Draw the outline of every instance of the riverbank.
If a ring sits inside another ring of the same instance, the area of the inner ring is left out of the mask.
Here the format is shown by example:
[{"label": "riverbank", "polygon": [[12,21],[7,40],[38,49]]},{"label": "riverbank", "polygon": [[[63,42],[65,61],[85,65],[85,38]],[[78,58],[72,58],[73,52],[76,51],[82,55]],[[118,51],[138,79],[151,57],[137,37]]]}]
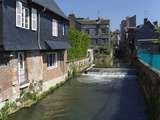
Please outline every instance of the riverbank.
[{"label": "riverbank", "polygon": [[19,98],[16,99],[16,101],[10,101],[5,103],[0,111],[0,119],[5,120],[7,120],[8,115],[14,114],[15,113],[20,110],[24,108],[29,108],[34,105],[36,104],[47,96],[53,93],[59,88],[64,85],[64,84],[75,76],[80,72],[84,70],[90,66],[89,59],[87,58],[83,58],[78,60],[67,62],[67,68],[66,68],[68,72],[63,76],[65,77],[61,77],[58,79],[53,81],[53,80],[44,84],[43,87],[46,86],[44,90],[43,88],[43,91],[31,91],[28,89],[22,92]]},{"label": "riverbank", "polygon": [[[88,72],[88,74],[81,75],[69,81],[62,87],[54,92],[54,94],[51,94],[37,104],[28,109],[23,109],[15,114],[10,116],[9,120],[138,120],[138,119],[142,120],[146,120],[144,97],[142,92],[137,82],[136,77],[136,73],[135,69],[123,68],[113,69],[109,70],[109,68],[98,68],[95,72],[94,68],[93,70],[95,74],[89,73],[93,71],[92,70]],[[124,75],[128,74],[126,77],[118,76],[123,74]],[[115,75],[112,80],[110,77],[113,75],[113,72]]]}]

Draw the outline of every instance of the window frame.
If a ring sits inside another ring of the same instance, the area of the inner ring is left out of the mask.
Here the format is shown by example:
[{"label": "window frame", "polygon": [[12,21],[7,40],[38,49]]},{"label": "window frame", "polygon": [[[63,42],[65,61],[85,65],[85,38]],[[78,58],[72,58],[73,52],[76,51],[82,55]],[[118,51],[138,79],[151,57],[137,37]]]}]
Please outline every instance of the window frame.
[{"label": "window frame", "polygon": [[65,32],[66,28],[65,30],[65,24],[63,24],[62,29],[62,35],[65,36]]},{"label": "window frame", "polygon": [[21,1],[16,1],[16,27],[22,27],[22,6],[23,6]]},{"label": "window frame", "polygon": [[[37,9],[33,8],[31,8],[31,28],[33,31],[37,31],[38,29],[38,13]],[[33,25],[36,24],[35,26]]]},{"label": "window frame", "polygon": [[[23,6],[23,4],[22,4],[22,28],[24,28],[24,29],[30,29],[30,9],[28,7]],[[28,12],[28,17],[26,16],[26,10]],[[23,15],[24,15],[24,19],[23,19]],[[26,22],[26,20],[29,22]],[[23,24],[24,24],[24,27]],[[23,13],[23,12],[25,12]],[[28,23],[26,24],[26,23]],[[27,26],[26,26],[27,25]]]},{"label": "window frame", "polygon": [[[47,61],[47,67],[50,71],[50,69],[54,69],[58,67],[58,63],[57,59],[58,61],[57,57],[58,59],[57,53],[53,52],[55,53],[47,53],[47,59],[46,57]],[[53,55],[56,56],[54,57],[53,58]],[[52,58],[49,57],[51,57],[52,55]],[[55,58],[55,60],[53,59],[54,58]],[[52,61],[51,62],[51,60],[52,60]]]},{"label": "window frame", "polygon": [[58,20],[56,19],[52,19],[52,36],[57,37],[58,37],[59,33],[58,32]]},{"label": "window frame", "polygon": [[[25,6],[26,5],[22,4],[24,3],[18,0],[17,2],[16,0],[16,27],[22,28],[25,29],[30,29],[30,8]],[[20,7],[18,10],[18,4],[20,5],[19,8]],[[29,16],[26,16],[26,12],[28,15]],[[19,20],[20,23],[18,23]]]}]

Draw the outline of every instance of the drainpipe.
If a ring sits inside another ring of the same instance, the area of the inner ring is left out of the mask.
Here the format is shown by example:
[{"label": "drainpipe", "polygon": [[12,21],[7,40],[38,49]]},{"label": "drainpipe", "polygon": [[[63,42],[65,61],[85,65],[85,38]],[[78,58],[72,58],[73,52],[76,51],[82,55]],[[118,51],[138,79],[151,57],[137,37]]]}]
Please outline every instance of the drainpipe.
[{"label": "drainpipe", "polygon": [[40,13],[38,13],[38,31],[37,35],[38,33],[37,37],[38,41],[38,45],[39,49],[42,49],[40,41]]}]

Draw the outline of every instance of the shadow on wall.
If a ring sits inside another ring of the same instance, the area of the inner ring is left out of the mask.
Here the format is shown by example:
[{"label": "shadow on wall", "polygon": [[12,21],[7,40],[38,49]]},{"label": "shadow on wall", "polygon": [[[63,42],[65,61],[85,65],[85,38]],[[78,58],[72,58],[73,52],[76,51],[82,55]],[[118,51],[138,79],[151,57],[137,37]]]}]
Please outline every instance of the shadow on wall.
[{"label": "shadow on wall", "polygon": [[0,66],[6,66],[9,62],[11,59],[10,53],[6,52],[0,52]]}]

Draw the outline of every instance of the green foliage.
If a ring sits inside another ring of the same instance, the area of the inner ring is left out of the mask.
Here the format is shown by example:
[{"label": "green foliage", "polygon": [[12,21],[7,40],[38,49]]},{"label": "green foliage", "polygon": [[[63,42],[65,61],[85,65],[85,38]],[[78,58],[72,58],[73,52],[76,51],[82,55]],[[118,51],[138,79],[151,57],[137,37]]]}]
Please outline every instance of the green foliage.
[{"label": "green foliage", "polygon": [[8,118],[9,113],[17,108],[17,106],[15,102],[11,102],[10,104],[10,102],[6,102],[4,106],[0,111],[0,120],[7,120]]},{"label": "green foliage", "polygon": [[76,30],[72,29],[70,29],[69,32],[69,41],[72,47],[72,49],[71,47],[68,51],[68,59],[70,60],[79,59],[87,56],[87,50],[91,42],[91,40],[84,32],[80,32]]},{"label": "green foliage", "polygon": [[20,96],[20,102],[23,102],[28,100],[32,100],[36,101],[37,99],[37,93],[36,92],[30,93],[32,92],[22,92]]},{"label": "green foliage", "polygon": [[158,27],[158,29],[157,27],[155,31],[158,33],[160,33],[160,27]]},{"label": "green foliage", "polygon": [[158,39],[151,42],[154,44],[160,44],[160,39]]},{"label": "green foliage", "polygon": [[[51,87],[48,91],[41,93],[43,94],[39,94],[36,92],[27,92],[25,91],[21,92],[20,97],[21,98],[16,99],[16,102],[7,102],[6,102],[4,106],[0,111],[0,120],[8,120],[8,115],[19,110],[24,107],[31,107],[32,105],[37,103],[48,95],[54,93],[55,90],[65,84],[65,82],[62,82],[58,84],[57,83],[55,87]],[[22,106],[17,107],[16,103],[17,102],[23,103],[22,104],[24,105]]]}]

